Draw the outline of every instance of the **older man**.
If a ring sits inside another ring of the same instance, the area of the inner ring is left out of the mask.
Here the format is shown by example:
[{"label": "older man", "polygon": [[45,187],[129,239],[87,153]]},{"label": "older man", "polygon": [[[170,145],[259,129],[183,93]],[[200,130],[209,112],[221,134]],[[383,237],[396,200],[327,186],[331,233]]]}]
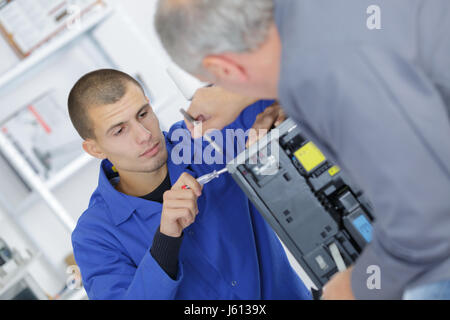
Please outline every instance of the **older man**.
[{"label": "older man", "polygon": [[[176,63],[202,80],[212,82],[236,92],[262,98],[278,98],[288,114],[301,123],[304,131],[329,157],[338,163],[364,188],[374,204],[376,217],[373,239],[353,267],[338,275],[326,285],[324,298],[401,298],[408,288],[406,298],[450,298],[450,139],[449,111],[450,107],[450,39],[447,34],[450,29],[450,3],[446,0],[427,1],[423,0],[356,0],[336,1],[314,0],[225,0],[160,0],[156,16],[156,28],[166,49]],[[232,122],[237,111],[194,106],[189,111],[195,116],[208,116],[203,125],[204,130]],[[381,286],[367,286],[371,276],[380,276]],[[369,270],[380,270],[380,274],[372,275]]]}]

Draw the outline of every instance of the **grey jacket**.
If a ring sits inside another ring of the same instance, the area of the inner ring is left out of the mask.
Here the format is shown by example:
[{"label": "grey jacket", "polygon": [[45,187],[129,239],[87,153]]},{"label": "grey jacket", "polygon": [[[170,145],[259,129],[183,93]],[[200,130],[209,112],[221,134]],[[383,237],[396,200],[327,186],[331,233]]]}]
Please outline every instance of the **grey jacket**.
[{"label": "grey jacket", "polygon": [[[450,0],[275,0],[275,19],[281,36],[283,48],[279,93],[281,103],[289,115],[302,125],[309,136],[324,152],[327,156],[338,163],[366,192],[374,206],[376,219],[372,241],[356,262],[352,275],[352,289],[357,299],[400,299],[405,289],[450,278],[450,26]],[[375,3],[381,10],[381,29],[369,30],[367,8]],[[379,266],[381,273],[381,289],[369,289],[370,265]]]}]

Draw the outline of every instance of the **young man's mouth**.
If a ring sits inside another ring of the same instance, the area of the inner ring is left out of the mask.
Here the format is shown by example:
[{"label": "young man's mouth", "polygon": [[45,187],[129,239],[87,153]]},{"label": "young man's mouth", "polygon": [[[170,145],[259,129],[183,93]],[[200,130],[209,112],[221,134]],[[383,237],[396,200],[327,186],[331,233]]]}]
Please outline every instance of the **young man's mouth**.
[{"label": "young man's mouth", "polygon": [[148,149],[142,154],[141,153],[140,157],[149,158],[150,158],[156,155],[159,151],[160,147],[160,143],[158,143],[152,147]]}]

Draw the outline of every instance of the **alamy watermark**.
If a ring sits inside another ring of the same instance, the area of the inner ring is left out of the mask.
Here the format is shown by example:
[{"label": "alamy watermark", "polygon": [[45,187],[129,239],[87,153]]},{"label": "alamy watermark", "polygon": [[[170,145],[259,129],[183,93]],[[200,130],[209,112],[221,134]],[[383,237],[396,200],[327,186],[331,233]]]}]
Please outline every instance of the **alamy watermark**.
[{"label": "alamy watermark", "polygon": [[373,289],[380,290],[381,288],[381,270],[379,266],[377,265],[371,265],[367,267],[366,272],[366,273],[371,275],[367,278],[366,284],[368,289],[371,290],[375,290]]},{"label": "alamy watermark", "polygon": [[368,16],[369,15],[366,21],[366,25],[369,30],[381,30],[382,28],[381,14],[381,10],[380,6],[376,5],[371,5],[367,8],[366,12]]},{"label": "alamy watermark", "polygon": [[81,273],[79,267],[76,265],[71,265],[66,268],[66,274],[68,274],[68,276],[66,279],[66,285],[69,290],[74,290],[81,289],[82,287],[82,282]]},{"label": "alamy watermark", "polygon": [[[271,175],[276,174],[279,161],[279,143],[278,145],[279,132],[276,128],[270,131],[270,140],[267,136],[268,130],[258,129],[250,129],[245,131],[242,129],[209,130],[204,134],[208,135],[221,150],[219,152],[213,145],[203,138],[192,140],[191,134],[188,129],[180,128],[173,131],[168,138],[174,143],[170,156],[173,163],[177,165],[182,164],[205,164],[207,165],[236,163],[238,155],[245,151],[249,152],[246,164],[255,165],[260,165],[261,175]],[[247,139],[252,138],[253,143],[250,149],[246,148]]]}]

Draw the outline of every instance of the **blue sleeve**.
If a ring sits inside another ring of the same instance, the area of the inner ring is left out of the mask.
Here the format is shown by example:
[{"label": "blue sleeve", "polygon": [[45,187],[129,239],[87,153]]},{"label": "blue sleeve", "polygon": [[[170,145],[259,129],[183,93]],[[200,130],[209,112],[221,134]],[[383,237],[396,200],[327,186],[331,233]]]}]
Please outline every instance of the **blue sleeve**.
[{"label": "blue sleeve", "polygon": [[72,236],[72,242],[75,259],[81,271],[83,284],[90,299],[95,300],[171,300],[175,297],[179,284],[183,277],[183,269],[181,263],[179,263],[178,275],[176,280],[171,279],[150,254],[150,247],[139,264],[135,265],[128,255],[121,248],[120,243],[106,230],[101,230],[97,227],[78,225]]},{"label": "blue sleeve", "polygon": [[205,165],[203,169],[210,171],[211,167],[217,169],[222,169],[228,162],[232,160],[241,152],[245,149],[245,145],[248,135],[248,130],[252,128],[258,114],[262,113],[264,110],[275,102],[274,100],[260,100],[246,108],[234,122],[221,130],[213,130],[207,133],[224,151],[223,155],[218,153],[204,138],[192,140],[190,133],[186,127],[184,121],[180,121],[172,126],[168,134],[168,138],[172,142],[176,149],[176,154],[183,154],[185,150],[190,153],[184,157],[184,161],[191,161],[191,163]]}]

